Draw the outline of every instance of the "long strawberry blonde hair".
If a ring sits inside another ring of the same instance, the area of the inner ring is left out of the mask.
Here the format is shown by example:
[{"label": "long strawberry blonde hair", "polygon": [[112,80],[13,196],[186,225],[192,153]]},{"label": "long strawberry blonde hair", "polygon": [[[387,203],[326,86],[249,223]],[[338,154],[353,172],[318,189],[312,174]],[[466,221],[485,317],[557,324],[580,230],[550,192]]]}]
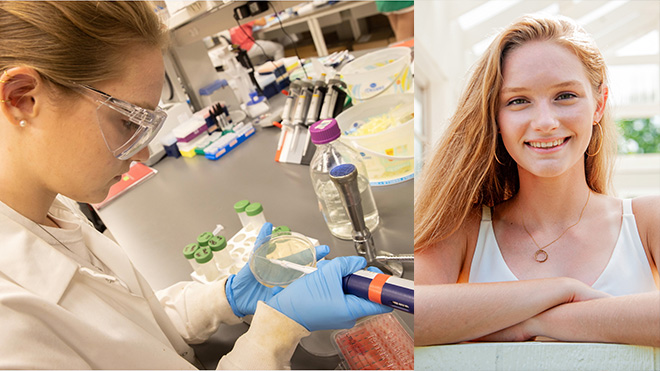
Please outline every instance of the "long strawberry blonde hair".
[{"label": "long strawberry blonde hair", "polygon": [[[523,17],[500,32],[474,67],[466,87],[459,100],[458,107],[441,139],[423,169],[420,187],[415,199],[414,224],[414,250],[419,252],[450,236],[463,224],[471,210],[482,205],[493,206],[509,199],[517,193],[519,186],[517,163],[509,156],[498,133],[497,118],[499,97],[502,84],[502,65],[505,57],[514,49],[530,41],[550,41],[566,47],[576,55],[582,63],[597,99],[601,97],[607,84],[607,72],[603,57],[592,38],[573,20],[559,16],[528,15]],[[594,124],[591,139],[584,156],[586,183],[595,192],[606,194],[610,191],[610,175],[612,170],[616,141],[616,130],[607,105],[599,126]]]}]

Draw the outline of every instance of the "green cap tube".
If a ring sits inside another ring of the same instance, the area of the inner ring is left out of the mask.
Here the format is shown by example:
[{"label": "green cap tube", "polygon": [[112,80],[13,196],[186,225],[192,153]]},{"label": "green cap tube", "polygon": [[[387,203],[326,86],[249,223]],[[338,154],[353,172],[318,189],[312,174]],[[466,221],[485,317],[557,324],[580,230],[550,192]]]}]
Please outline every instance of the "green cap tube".
[{"label": "green cap tube", "polygon": [[201,248],[202,247],[207,246],[209,241],[213,236],[214,235],[210,232],[204,232],[197,237],[197,242]]},{"label": "green cap tube", "polygon": [[195,252],[194,256],[197,263],[203,264],[209,262],[213,258],[213,254],[210,248],[208,247],[201,247]]},{"label": "green cap tube", "polygon": [[277,226],[272,232],[273,235],[278,234],[290,234],[291,230],[289,227],[285,226]]},{"label": "green cap tube", "polygon": [[227,242],[224,236],[215,236],[209,240],[208,245],[211,249],[211,250],[215,252],[223,250],[227,245]]},{"label": "green cap tube", "polygon": [[245,211],[248,216],[254,216],[260,214],[263,210],[261,203],[251,203],[245,210]]},{"label": "green cap tube", "polygon": [[238,213],[244,212],[245,210],[250,204],[249,200],[242,200],[235,203],[234,206],[235,211]]},{"label": "green cap tube", "polygon": [[199,248],[198,244],[196,243],[193,243],[186,245],[183,250],[183,254],[186,259],[194,259],[194,254]]}]

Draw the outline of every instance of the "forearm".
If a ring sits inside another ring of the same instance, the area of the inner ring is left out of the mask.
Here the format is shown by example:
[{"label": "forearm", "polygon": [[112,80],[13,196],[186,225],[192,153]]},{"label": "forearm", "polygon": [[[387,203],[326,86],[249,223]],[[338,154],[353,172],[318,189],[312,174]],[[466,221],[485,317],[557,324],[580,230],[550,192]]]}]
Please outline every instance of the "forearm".
[{"label": "forearm", "polygon": [[224,356],[217,365],[217,369],[236,370],[240,369],[255,370],[265,370],[290,369],[290,359],[301,338],[311,334],[305,328],[260,300],[249,330],[237,340],[231,352]]},{"label": "forearm", "polygon": [[216,330],[221,323],[236,324],[242,321],[233,314],[225,295],[225,279],[207,285],[196,282],[180,282],[156,293],[160,303],[182,337],[190,344],[200,343],[207,340]]},{"label": "forearm", "polygon": [[508,282],[473,284],[453,284],[420,286],[416,286],[415,345],[445,344],[471,340],[497,331],[526,320],[548,309],[571,300],[570,279],[560,278],[544,279]]},{"label": "forearm", "polygon": [[651,292],[642,294],[606,298],[560,305],[541,314],[529,321],[529,334],[546,336],[563,341],[594,342],[603,342],[642,345],[660,347],[660,292]]}]

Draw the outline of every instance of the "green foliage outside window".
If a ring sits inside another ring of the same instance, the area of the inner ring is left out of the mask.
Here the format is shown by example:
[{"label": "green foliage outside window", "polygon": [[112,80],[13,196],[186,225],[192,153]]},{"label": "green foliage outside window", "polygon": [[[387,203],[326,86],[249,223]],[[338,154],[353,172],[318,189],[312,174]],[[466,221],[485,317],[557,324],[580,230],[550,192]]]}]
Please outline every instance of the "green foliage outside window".
[{"label": "green foliage outside window", "polygon": [[660,153],[660,116],[655,116],[649,118],[623,119],[616,122],[619,129],[620,136],[618,145],[619,149],[619,154],[648,153]]}]

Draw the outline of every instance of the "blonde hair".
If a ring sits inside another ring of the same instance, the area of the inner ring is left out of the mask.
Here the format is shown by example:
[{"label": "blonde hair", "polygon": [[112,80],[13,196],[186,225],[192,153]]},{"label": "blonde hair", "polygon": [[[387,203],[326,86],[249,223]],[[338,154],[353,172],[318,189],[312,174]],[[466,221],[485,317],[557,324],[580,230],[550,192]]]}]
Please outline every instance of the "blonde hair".
[{"label": "blonde hair", "polygon": [[[0,1],[0,23],[2,27],[2,37],[0,37],[0,71],[16,66],[28,66],[36,70],[45,81],[59,87],[72,87],[71,82],[89,84],[118,77],[125,67],[127,51],[132,47],[152,47],[164,49],[168,42],[167,30],[161,23],[150,2],[136,1]],[[58,89],[65,94],[67,89]]]},{"label": "blonde hair", "polygon": [[[498,101],[502,84],[502,66],[505,56],[514,49],[530,41],[550,41],[569,48],[582,62],[596,97],[601,97],[607,82],[607,72],[603,57],[590,36],[572,20],[564,17],[531,15],[523,17],[500,32],[476,64],[467,85],[460,98],[458,107],[434,153],[424,167],[420,190],[415,200],[414,222],[414,241],[415,251],[420,251],[450,236],[463,224],[471,210],[480,205],[494,206],[514,196],[519,188],[517,165],[507,152],[498,133],[497,122]],[[600,122],[603,131],[594,124],[591,141],[584,156],[586,182],[593,191],[605,194],[610,190],[610,174],[612,169],[616,140],[616,131],[607,106]]]}]

